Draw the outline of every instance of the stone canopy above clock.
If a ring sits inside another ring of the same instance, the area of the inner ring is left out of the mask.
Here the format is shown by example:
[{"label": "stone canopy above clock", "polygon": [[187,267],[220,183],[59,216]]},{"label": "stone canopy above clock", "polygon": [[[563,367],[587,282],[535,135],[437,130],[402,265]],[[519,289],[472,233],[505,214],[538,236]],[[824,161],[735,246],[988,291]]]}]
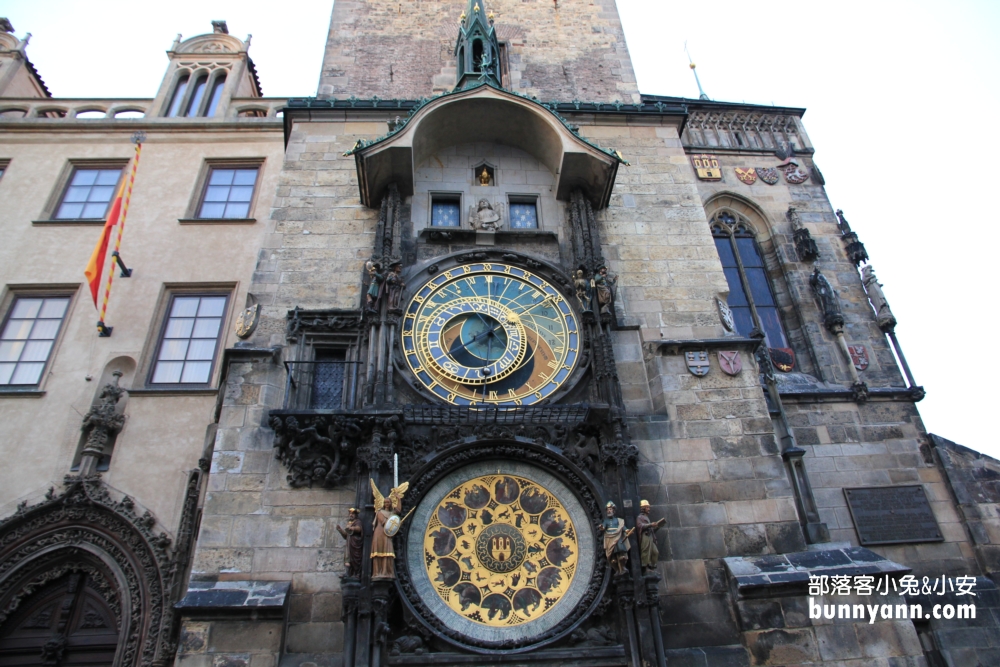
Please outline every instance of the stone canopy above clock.
[{"label": "stone canopy above clock", "polygon": [[484,83],[476,87],[441,96],[422,106],[397,133],[353,152],[357,162],[361,200],[368,207],[378,206],[389,185],[395,183],[403,197],[414,194],[414,174],[416,167],[445,148],[466,143],[483,142],[507,145],[526,151],[552,172],[556,180],[556,199],[568,200],[573,190],[581,189],[597,208],[604,208],[609,201],[620,159],[592,145],[569,130],[561,120],[539,103]]}]

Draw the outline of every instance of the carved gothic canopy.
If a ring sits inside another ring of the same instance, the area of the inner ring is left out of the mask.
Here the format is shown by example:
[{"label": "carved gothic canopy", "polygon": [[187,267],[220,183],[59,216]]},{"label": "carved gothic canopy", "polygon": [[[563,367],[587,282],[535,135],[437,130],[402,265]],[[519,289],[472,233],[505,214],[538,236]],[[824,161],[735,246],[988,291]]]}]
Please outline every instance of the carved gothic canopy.
[{"label": "carved gothic canopy", "polygon": [[402,196],[413,195],[414,170],[427,159],[450,146],[467,143],[482,142],[509,145],[529,153],[545,165],[557,178],[556,198],[567,200],[574,189],[582,189],[598,209],[606,206],[614,184],[619,159],[587,142],[569,129],[563,121],[540,103],[490,85],[479,86],[441,96],[420,107],[398,133],[355,151],[362,202],[371,208],[378,205],[390,183],[396,182]]}]

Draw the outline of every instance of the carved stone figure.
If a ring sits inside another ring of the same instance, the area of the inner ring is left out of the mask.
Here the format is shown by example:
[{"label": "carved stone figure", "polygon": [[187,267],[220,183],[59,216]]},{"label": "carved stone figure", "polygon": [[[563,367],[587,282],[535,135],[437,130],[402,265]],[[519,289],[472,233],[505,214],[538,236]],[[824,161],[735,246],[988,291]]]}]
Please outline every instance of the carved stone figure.
[{"label": "carved stone figure", "polygon": [[401,307],[401,301],[405,285],[402,278],[402,267],[401,263],[397,262],[392,265],[391,270],[385,277],[385,283],[388,295],[388,308],[391,310],[399,310]]},{"label": "carved stone figure", "polygon": [[487,199],[484,198],[479,200],[477,207],[470,213],[470,222],[473,228],[480,231],[493,232],[499,231],[501,227],[501,216],[494,208]]},{"label": "carved stone figure", "polygon": [[378,302],[382,293],[382,285],[385,280],[385,275],[380,264],[370,261],[366,263],[369,280],[368,289],[366,295],[366,308],[370,311],[376,311]]},{"label": "carved stone figure", "polygon": [[593,647],[610,646],[618,642],[614,631],[610,625],[601,625],[585,630],[581,628],[574,630],[571,634],[570,639],[574,647],[578,648]]},{"label": "carved stone figure", "polygon": [[578,269],[575,274],[574,281],[575,293],[582,311],[589,311],[591,308],[591,295],[590,284],[585,277],[585,273],[583,269]]},{"label": "carved stone figure", "polygon": [[93,406],[84,417],[81,428],[86,435],[86,441],[82,454],[99,459],[104,453],[104,449],[110,438],[119,432],[124,425],[125,415],[116,413],[117,403],[126,390],[118,386],[119,378],[123,375],[121,371],[113,371],[113,381],[104,386],[99,397],[100,401],[99,405]]},{"label": "carved stone figure", "polygon": [[824,324],[830,332],[836,334],[843,328],[844,320],[839,301],[833,288],[826,277],[816,268],[810,278],[810,285],[815,295],[821,304],[824,315]]},{"label": "carved stone figure", "polygon": [[882,286],[875,275],[872,265],[866,265],[862,270],[862,280],[870,302],[876,313],[878,325],[884,331],[892,330],[896,326],[897,321],[892,312],[882,290]]},{"label": "carved stone figure", "polygon": [[628,539],[634,529],[626,530],[624,519],[616,517],[616,505],[610,501],[606,505],[606,517],[601,526],[604,537],[604,547],[606,556],[610,565],[615,573],[621,574],[625,572],[630,544]]},{"label": "carved stone figure", "polygon": [[610,274],[607,266],[602,266],[594,278],[594,284],[601,313],[609,313],[613,299],[613,289],[617,281],[617,276]]},{"label": "carved stone figure", "polygon": [[656,530],[664,525],[666,519],[662,518],[654,522],[649,516],[650,506],[648,500],[640,500],[640,513],[636,520],[636,528],[639,534],[640,548],[640,560],[643,574],[655,568],[659,557],[658,548],[656,542]]},{"label": "carved stone figure", "polygon": [[399,486],[392,489],[388,497],[383,497],[375,484],[374,480],[370,480],[374,501],[374,506],[379,508],[375,514],[371,547],[372,575],[372,580],[385,579],[395,579],[394,562],[395,556],[392,538],[397,532],[402,521],[399,516],[402,506],[402,498],[409,486],[409,482],[405,482]]},{"label": "carved stone figure", "polygon": [[362,574],[363,532],[358,510],[350,507],[346,530],[338,524],[336,528],[346,542],[344,554],[344,561],[348,576],[354,578],[360,578]]}]

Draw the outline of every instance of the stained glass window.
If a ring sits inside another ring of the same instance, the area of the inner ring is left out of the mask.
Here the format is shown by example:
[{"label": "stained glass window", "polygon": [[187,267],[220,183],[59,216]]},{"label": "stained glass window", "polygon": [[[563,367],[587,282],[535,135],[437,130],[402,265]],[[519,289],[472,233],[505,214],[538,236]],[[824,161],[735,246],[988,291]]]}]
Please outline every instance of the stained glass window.
[{"label": "stained glass window", "polygon": [[511,203],[509,208],[510,216],[510,227],[513,229],[538,229],[537,209],[535,203]]},{"label": "stained glass window", "polygon": [[728,303],[735,320],[737,332],[744,336],[748,335],[755,325],[753,312],[755,309],[760,328],[765,334],[768,346],[774,348],[788,348],[787,341],[761,252],[752,233],[744,222],[740,221],[730,213],[723,211],[713,218],[712,230],[717,248],[730,291]]},{"label": "stained glass window", "polygon": [[457,201],[435,200],[432,204],[432,213],[431,222],[432,226],[447,227],[460,227],[460,215],[459,204]]}]

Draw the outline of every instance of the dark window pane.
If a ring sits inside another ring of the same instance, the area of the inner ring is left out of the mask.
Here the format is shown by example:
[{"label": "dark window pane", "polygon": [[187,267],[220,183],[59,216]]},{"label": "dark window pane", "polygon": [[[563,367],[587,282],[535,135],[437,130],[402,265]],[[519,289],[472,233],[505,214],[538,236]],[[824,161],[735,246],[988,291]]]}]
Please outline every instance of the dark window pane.
[{"label": "dark window pane", "polygon": [[728,237],[716,237],[715,242],[723,267],[736,267],[737,265],[730,241]]},{"label": "dark window pane", "polygon": [[738,268],[733,267],[724,269],[730,291],[728,302],[731,307],[744,306],[748,305],[748,303],[742,283],[739,278]]},{"label": "dark window pane", "polygon": [[759,307],[766,306],[773,306],[775,303],[770,288],[768,279],[763,269],[757,268],[747,268],[745,272],[754,301],[754,304]]},{"label": "dark window pane", "polygon": [[776,309],[772,307],[758,308],[756,309],[761,320],[762,328],[766,334],[767,342],[769,347],[778,347],[787,348],[788,346],[780,321],[780,316]]},{"label": "dark window pane", "polygon": [[736,307],[731,309],[733,314],[737,332],[741,335],[746,336],[750,333],[754,326],[751,312],[749,307]]},{"label": "dark window pane", "polygon": [[189,76],[184,76],[178,81],[167,115],[169,117],[175,117],[179,114],[180,106],[187,88],[189,80]]},{"label": "dark window pane", "polygon": [[759,253],[756,242],[753,238],[737,237],[736,241],[744,267],[763,267],[764,265],[762,258]]},{"label": "dark window pane", "polygon": [[222,76],[217,77],[213,85],[209,103],[205,115],[209,117],[215,116],[222,94],[226,78],[223,74]]},{"label": "dark window pane", "polygon": [[207,75],[202,75],[196,80],[194,91],[188,105],[185,115],[189,117],[197,116],[205,90],[207,83]]},{"label": "dark window pane", "polygon": [[341,407],[346,373],[345,355],[343,350],[317,350],[316,361],[321,363],[313,364],[313,383],[310,404],[311,409],[335,409]]}]

